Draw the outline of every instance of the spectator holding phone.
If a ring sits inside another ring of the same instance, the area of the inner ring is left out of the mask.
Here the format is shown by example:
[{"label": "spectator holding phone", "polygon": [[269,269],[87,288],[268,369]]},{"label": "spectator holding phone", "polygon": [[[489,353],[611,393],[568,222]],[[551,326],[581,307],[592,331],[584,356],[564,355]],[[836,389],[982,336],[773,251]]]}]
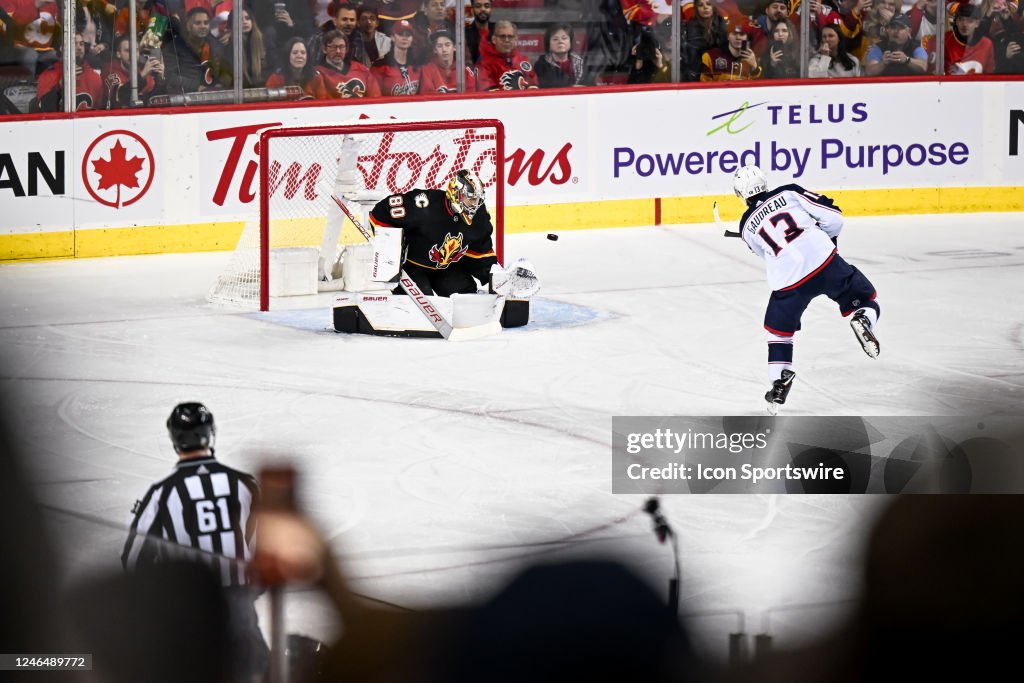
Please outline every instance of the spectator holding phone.
[{"label": "spectator holding phone", "polygon": [[[131,60],[129,35],[122,35],[114,39],[114,59],[104,65],[101,72],[105,96],[103,106],[108,109],[132,107],[131,96]],[[143,51],[139,56],[138,81],[138,95],[144,102],[153,95],[162,93],[164,85],[164,66],[160,52]]]},{"label": "spectator holding phone", "polygon": [[765,62],[765,78],[773,79],[790,78],[800,78],[800,54],[795,29],[788,19],[784,18],[775,23],[772,36],[773,40],[768,47]]},{"label": "spectator holding phone", "polygon": [[981,4],[983,14],[977,33],[986,36],[993,42],[997,73],[1016,74],[1024,73],[1024,38],[1024,15],[1024,3],[1020,4],[1015,14],[1008,0],[986,0]]},{"label": "spectator holding phone", "polygon": [[643,28],[638,34],[630,53],[631,57],[629,74],[627,84],[665,83],[670,82],[671,78],[670,69],[662,51],[660,43],[652,30]]},{"label": "spectator holding phone", "polygon": [[901,13],[893,16],[886,29],[886,38],[868,49],[865,72],[867,76],[897,76],[920,75],[926,73],[928,61],[927,51],[911,36],[909,18]]},{"label": "spectator holding phone", "polygon": [[313,17],[307,0],[261,0],[253,3],[254,18],[266,37],[269,43],[281,45],[287,42],[290,38],[298,36],[307,39],[313,35],[315,27],[313,21]]},{"label": "spectator holding phone", "polygon": [[701,81],[719,81],[754,80],[762,77],[762,70],[752,49],[745,22],[738,21],[734,18],[729,20],[728,43],[726,48],[711,48],[702,56],[702,66]]}]

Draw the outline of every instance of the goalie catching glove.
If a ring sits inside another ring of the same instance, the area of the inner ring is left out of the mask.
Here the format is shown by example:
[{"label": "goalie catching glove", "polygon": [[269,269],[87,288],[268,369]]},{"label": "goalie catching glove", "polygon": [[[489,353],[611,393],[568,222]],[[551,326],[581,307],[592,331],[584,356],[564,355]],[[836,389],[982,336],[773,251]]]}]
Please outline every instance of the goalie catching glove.
[{"label": "goalie catching glove", "polygon": [[540,285],[533,265],[527,260],[523,258],[519,258],[506,269],[497,264],[492,265],[490,273],[491,285],[491,290],[498,295],[514,299],[529,299],[539,291]]}]

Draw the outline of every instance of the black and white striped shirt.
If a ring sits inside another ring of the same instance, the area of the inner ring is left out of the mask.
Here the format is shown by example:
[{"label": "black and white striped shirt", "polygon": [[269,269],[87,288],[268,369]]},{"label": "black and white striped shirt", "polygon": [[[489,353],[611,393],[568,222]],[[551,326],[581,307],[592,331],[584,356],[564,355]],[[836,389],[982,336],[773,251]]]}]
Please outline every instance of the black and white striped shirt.
[{"label": "black and white striped shirt", "polygon": [[[226,558],[250,559],[255,523],[251,513],[259,495],[259,487],[254,476],[225,466],[211,455],[180,461],[171,475],[151,486],[144,497],[135,504],[129,535],[122,556],[122,564],[126,571],[133,571],[165,560],[192,557],[206,557],[220,572],[224,586],[239,586],[249,583],[244,567]],[[205,552],[197,553],[183,548],[197,549]]]}]

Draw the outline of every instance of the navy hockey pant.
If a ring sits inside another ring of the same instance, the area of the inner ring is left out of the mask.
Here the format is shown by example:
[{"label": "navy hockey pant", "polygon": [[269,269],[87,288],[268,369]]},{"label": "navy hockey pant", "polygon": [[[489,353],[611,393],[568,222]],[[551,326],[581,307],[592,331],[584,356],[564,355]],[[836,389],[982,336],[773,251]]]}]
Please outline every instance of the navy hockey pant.
[{"label": "navy hockey pant", "polygon": [[863,306],[880,311],[875,299],[878,294],[870,281],[856,268],[834,253],[822,268],[805,280],[784,289],[771,292],[764,320],[764,326],[767,331],[782,337],[791,336],[800,329],[802,314],[813,299],[823,294],[837,303],[844,318]]}]

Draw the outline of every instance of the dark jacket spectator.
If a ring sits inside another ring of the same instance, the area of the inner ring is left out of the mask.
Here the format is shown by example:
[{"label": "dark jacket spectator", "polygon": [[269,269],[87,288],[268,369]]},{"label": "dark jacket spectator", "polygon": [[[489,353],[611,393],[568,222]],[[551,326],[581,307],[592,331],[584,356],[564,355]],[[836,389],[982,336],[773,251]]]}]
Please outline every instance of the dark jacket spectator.
[{"label": "dark jacket spectator", "polygon": [[639,32],[630,53],[631,57],[629,74],[626,83],[633,84],[662,83],[670,81],[671,77],[670,68],[662,53],[660,43],[651,30],[644,30]]},{"label": "dark jacket spectator", "polygon": [[725,17],[717,11],[712,0],[696,0],[693,18],[684,24],[683,45],[682,79],[688,81],[699,81],[701,69],[701,58],[706,51],[715,47],[724,49],[727,45],[727,27]]},{"label": "dark jacket spectator", "polygon": [[172,38],[162,46],[165,69],[166,86],[168,94],[182,94],[223,87],[226,78],[230,79],[229,66],[225,60],[220,44],[210,37],[210,13],[205,7],[197,6],[189,10],[184,22],[175,22]]},{"label": "dark jacket spectator", "polygon": [[467,63],[474,66],[479,60],[481,55],[480,48],[482,42],[488,41],[494,30],[494,22],[490,21],[492,6],[492,0],[472,0],[473,23],[465,28],[465,46],[468,53]]},{"label": "dark jacket spectator", "polygon": [[307,0],[259,0],[253,3],[253,9],[255,20],[269,40],[277,44],[283,44],[293,37],[300,37],[307,39],[314,34],[315,27],[314,20]]},{"label": "dark jacket spectator", "polygon": [[539,87],[545,88],[568,87],[586,85],[587,73],[585,69],[583,57],[573,52],[574,36],[572,28],[567,24],[552,24],[545,30],[544,41],[546,52],[538,57],[534,64],[534,69],[537,75]]},{"label": "dark jacket spectator", "polygon": [[[242,53],[243,61],[243,78],[244,88],[263,87],[267,78],[276,68],[276,47],[270,44],[259,27],[252,19],[248,9],[243,9],[242,23],[243,39]],[[226,85],[233,82],[234,66],[234,42],[231,28],[234,24],[234,18],[232,14],[228,16],[227,25],[219,40],[225,58],[230,67],[227,73]]]},{"label": "dark jacket spectator", "polygon": [[780,19],[774,26],[772,37],[764,57],[764,76],[769,79],[800,78],[800,57],[798,39],[793,26],[788,19]]}]

